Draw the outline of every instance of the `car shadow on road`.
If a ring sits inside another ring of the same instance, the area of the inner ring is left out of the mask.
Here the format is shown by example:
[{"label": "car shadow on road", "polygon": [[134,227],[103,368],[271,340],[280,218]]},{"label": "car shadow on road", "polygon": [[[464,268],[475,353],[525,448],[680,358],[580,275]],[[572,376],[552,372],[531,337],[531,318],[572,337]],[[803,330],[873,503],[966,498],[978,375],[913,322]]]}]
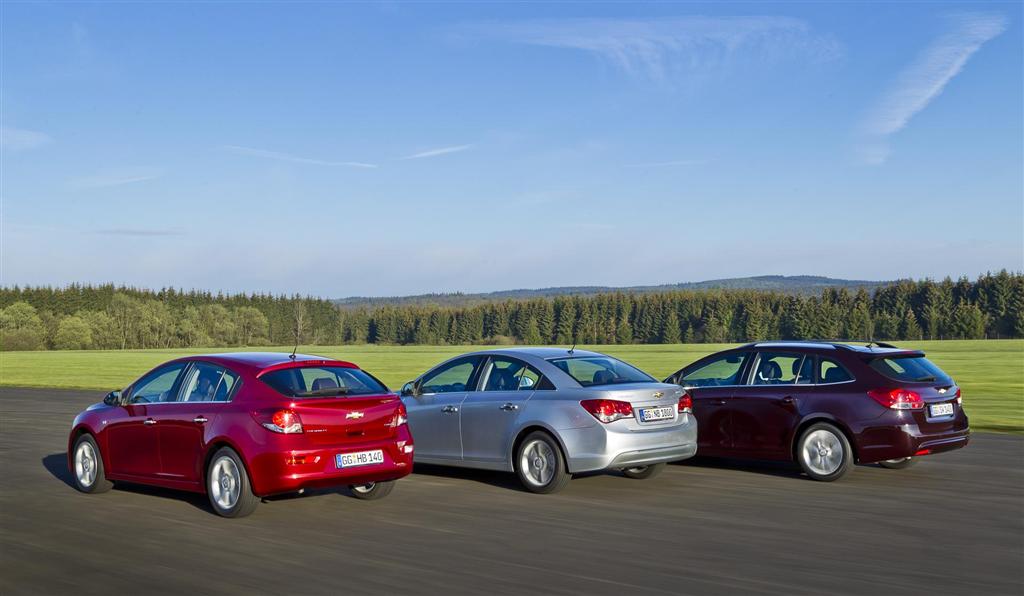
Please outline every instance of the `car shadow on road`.
[{"label": "car shadow on road", "polygon": [[474,481],[501,488],[521,491],[525,490],[514,473],[508,472],[485,470],[417,463],[414,467],[414,475],[432,476]]},{"label": "car shadow on road", "polygon": [[[206,512],[212,511],[206,496],[201,494],[152,486],[128,483],[119,481],[113,486],[115,490],[182,501],[190,504]],[[55,453],[42,458],[42,465],[50,474],[71,488],[75,489],[74,480],[67,464],[67,455],[63,453]]]},{"label": "car shadow on road", "polygon": [[796,479],[804,478],[798,467],[793,462],[775,461],[749,460],[729,458],[707,457],[699,456],[671,464],[684,467],[726,469],[751,473]]}]

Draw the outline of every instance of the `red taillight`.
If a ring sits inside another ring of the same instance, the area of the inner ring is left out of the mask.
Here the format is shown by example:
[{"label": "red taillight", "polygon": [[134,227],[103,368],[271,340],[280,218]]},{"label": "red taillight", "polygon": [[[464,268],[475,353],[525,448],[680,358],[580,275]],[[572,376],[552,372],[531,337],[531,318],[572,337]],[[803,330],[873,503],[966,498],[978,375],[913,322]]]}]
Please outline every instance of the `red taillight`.
[{"label": "red taillight", "polygon": [[632,417],[633,413],[631,403],[622,401],[606,399],[592,399],[580,401],[581,406],[602,423],[609,423],[623,418]]},{"label": "red taillight", "polygon": [[896,389],[876,389],[867,392],[869,396],[883,406],[891,409],[902,410],[920,410],[924,408],[924,403],[922,398],[918,393],[906,389],[898,388]]},{"label": "red taillight", "polygon": [[686,414],[692,413],[692,399],[690,395],[684,392],[684,394],[680,398],[678,404],[678,413],[688,413]]},{"label": "red taillight", "polygon": [[407,410],[403,403],[400,402],[397,413],[393,419],[392,424],[393,427],[397,428],[403,425],[407,424]]},{"label": "red taillight", "polygon": [[302,424],[298,414],[292,410],[288,409],[284,409],[273,412],[269,422],[261,422],[264,427],[274,432],[286,434],[301,433],[303,432]]},{"label": "red taillight", "polygon": [[962,404],[962,402],[961,389],[958,387],[955,394],[956,403],[958,404]]}]

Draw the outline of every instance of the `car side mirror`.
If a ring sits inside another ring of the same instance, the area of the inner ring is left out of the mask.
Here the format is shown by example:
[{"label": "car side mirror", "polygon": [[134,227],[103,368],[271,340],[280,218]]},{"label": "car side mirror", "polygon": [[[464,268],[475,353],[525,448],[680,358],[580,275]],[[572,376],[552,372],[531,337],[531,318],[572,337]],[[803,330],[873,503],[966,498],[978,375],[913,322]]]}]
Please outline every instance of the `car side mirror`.
[{"label": "car side mirror", "polygon": [[414,383],[410,382],[404,385],[401,390],[400,395],[404,397],[415,397],[417,394]]},{"label": "car side mirror", "polygon": [[121,401],[121,390],[115,390],[108,393],[103,400],[104,404],[109,406],[120,405]]}]

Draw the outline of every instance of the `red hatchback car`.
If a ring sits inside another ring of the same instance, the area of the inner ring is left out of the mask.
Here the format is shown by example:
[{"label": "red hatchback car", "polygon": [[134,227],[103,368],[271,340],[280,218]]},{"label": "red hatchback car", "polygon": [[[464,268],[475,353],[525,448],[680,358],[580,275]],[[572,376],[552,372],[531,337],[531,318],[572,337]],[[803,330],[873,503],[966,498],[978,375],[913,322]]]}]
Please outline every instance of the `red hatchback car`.
[{"label": "red hatchback car", "polygon": [[969,441],[968,419],[963,409],[960,388],[945,372],[925,358],[924,353],[875,342],[864,347],[836,342],[762,342],[712,354],[680,370],[665,381],[684,386],[692,397],[694,414],[698,422],[698,455],[797,461],[810,478],[827,481],[840,478],[856,463],[877,463],[888,468],[906,468],[919,457],[964,447]]},{"label": "red hatchback car", "polygon": [[411,473],[413,462],[413,442],[408,429],[405,406],[381,382],[354,364],[315,356],[268,353],[234,353],[181,358],[159,366],[122,391],[110,392],[102,403],[91,406],[75,417],[68,444],[68,463],[77,489],[87,493],[107,491],[115,480],[206,493],[215,512],[228,518],[251,514],[263,496],[348,485],[356,498],[371,499],[383,497],[393,490],[394,481]]}]

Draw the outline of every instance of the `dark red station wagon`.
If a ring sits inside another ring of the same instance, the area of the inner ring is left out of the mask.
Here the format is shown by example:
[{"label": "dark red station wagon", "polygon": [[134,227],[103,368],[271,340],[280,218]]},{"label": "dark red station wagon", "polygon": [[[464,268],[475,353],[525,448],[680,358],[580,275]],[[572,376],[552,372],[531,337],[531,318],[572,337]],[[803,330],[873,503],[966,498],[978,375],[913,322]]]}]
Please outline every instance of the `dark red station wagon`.
[{"label": "dark red station wagon", "polygon": [[234,353],[181,358],[159,366],[122,391],[114,391],[75,418],[68,442],[68,462],[76,487],[83,492],[101,492],[110,488],[115,480],[206,493],[215,512],[228,518],[251,514],[262,496],[349,485],[354,496],[365,499],[382,498],[392,490],[394,481],[412,472],[413,442],[408,429],[405,407],[380,381],[351,363],[315,356],[268,353]]},{"label": "dark red station wagon", "polygon": [[855,463],[876,463],[889,468],[907,468],[917,457],[964,447],[969,441],[968,419],[963,409],[960,389],[948,375],[924,357],[924,353],[875,342],[864,346],[832,342],[765,342],[746,345],[710,355],[680,370],[665,381],[685,386],[692,397],[694,414],[698,422],[698,455],[796,461],[810,478],[829,481],[842,477]]}]

